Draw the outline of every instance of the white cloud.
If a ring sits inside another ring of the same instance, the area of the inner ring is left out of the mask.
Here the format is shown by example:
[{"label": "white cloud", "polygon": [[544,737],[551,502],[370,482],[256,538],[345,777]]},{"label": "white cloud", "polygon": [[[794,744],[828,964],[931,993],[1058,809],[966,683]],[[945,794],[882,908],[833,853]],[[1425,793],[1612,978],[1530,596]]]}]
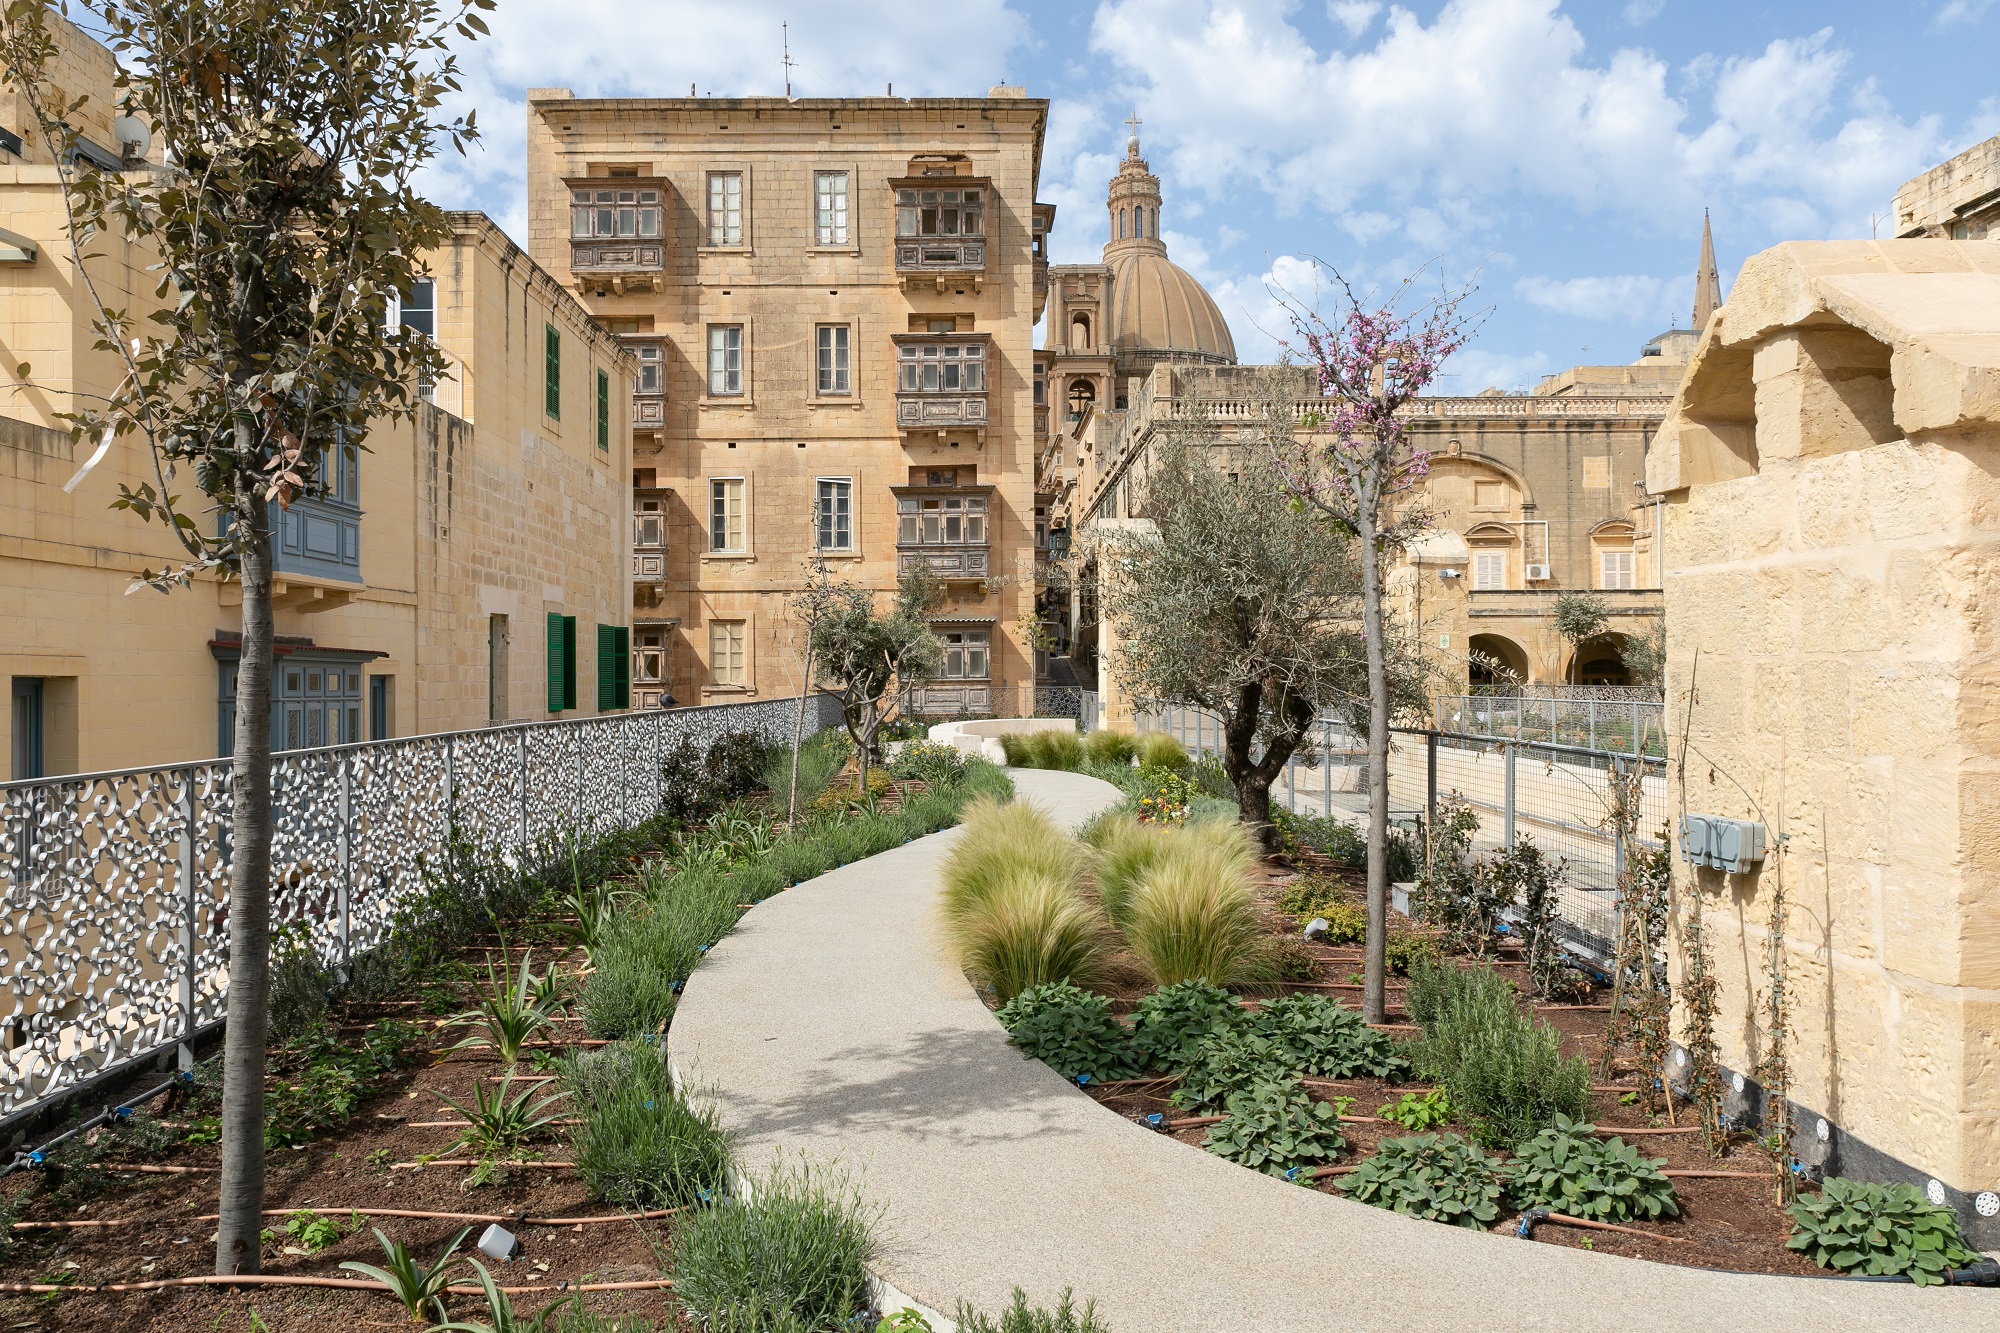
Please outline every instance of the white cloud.
[{"label": "white cloud", "polygon": [[1633,26],[1642,26],[1660,15],[1665,8],[1666,0],[1629,0],[1623,11],[1624,21]]},{"label": "white cloud", "polygon": [[1490,351],[1475,345],[1462,351],[1446,362],[1438,386],[1438,391],[1446,394],[1471,396],[1493,387],[1512,392],[1530,390],[1543,375],[1553,373],[1558,368],[1547,354],[1539,351],[1523,355],[1515,355]]},{"label": "white cloud", "polygon": [[1949,0],[1938,13],[1935,24],[1940,28],[1963,22],[1975,21],[1984,15],[1994,4],[1996,0]]},{"label": "white cloud", "polygon": [[1022,70],[1011,64],[1030,37],[1026,21],[1003,0],[961,0],[948,6],[919,5],[910,0],[847,0],[838,6],[800,7],[777,0],[735,0],[726,6],[697,0],[565,0],[562,4],[507,3],[488,16],[492,35],[463,49],[464,94],[453,102],[454,110],[476,106],[485,143],[464,160],[453,156],[428,172],[421,186],[447,207],[481,207],[524,242],[525,87],[566,82],[578,96],[682,96],[692,82],[703,96],[782,95],[784,88],[782,22],[789,21],[793,94],[806,97],[880,94],[893,82],[898,96],[976,96]]},{"label": "white cloud", "polygon": [[1684,231],[1703,204],[1793,220],[1794,235],[1860,234],[1900,181],[1933,161],[1943,138],[1936,118],[1902,119],[1866,83],[1854,89],[1847,55],[1827,33],[1772,42],[1761,54],[1726,59],[1714,70],[1706,107],[1670,95],[1667,64],[1648,52],[1629,48],[1592,58],[1581,33],[1555,0],[1450,0],[1428,25],[1409,9],[1394,7],[1372,47],[1321,52],[1291,23],[1293,0],[1102,0],[1091,37],[1147,111],[1151,144],[1171,144],[1170,174],[1242,209],[1261,193],[1281,216],[1393,211],[1418,245],[1441,248],[1494,228],[1493,202],[1518,193],[1586,213],[1616,212],[1661,230]]},{"label": "white cloud", "polygon": [[1329,0],[1327,7],[1329,17],[1344,27],[1350,39],[1359,37],[1372,23],[1383,7],[1379,0]]},{"label": "white cloud", "polygon": [[1679,302],[1683,286],[1691,296],[1693,280],[1634,275],[1589,276],[1567,279],[1533,275],[1520,278],[1513,287],[1516,294],[1538,309],[1578,318],[1633,323],[1670,316]]}]

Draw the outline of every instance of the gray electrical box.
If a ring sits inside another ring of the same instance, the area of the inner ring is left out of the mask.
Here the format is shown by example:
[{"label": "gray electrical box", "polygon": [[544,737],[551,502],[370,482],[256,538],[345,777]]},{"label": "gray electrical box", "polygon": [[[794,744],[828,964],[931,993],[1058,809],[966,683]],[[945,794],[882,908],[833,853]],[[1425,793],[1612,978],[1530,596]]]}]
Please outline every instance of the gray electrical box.
[{"label": "gray electrical box", "polygon": [[1761,823],[1714,816],[1689,814],[1683,820],[1683,851],[1691,865],[1713,869],[1733,874],[1748,873],[1766,858],[1766,831]]}]

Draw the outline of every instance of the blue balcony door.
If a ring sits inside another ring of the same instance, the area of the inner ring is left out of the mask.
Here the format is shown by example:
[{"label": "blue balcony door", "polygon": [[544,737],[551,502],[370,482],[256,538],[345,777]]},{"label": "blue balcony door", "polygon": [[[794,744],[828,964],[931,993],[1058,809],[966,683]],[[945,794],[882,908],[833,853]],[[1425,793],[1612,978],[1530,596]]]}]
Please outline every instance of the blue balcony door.
[{"label": "blue balcony door", "polygon": [[[274,751],[296,750],[356,742],[362,740],[363,660],[340,658],[316,658],[297,653],[280,655],[274,666],[271,713],[271,746]],[[225,757],[233,752],[237,664],[232,660],[219,664],[219,753]]]}]

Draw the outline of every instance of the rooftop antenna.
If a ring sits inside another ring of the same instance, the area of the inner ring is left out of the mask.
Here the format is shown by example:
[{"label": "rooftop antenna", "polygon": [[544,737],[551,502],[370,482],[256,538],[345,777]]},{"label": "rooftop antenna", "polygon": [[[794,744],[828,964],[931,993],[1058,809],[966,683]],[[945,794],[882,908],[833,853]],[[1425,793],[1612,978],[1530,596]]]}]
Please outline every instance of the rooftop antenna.
[{"label": "rooftop antenna", "polygon": [[783,44],[783,52],[782,63],[785,74],[785,95],[788,101],[792,96],[790,77],[790,71],[794,63],[789,56],[788,23],[781,23],[781,37]]}]

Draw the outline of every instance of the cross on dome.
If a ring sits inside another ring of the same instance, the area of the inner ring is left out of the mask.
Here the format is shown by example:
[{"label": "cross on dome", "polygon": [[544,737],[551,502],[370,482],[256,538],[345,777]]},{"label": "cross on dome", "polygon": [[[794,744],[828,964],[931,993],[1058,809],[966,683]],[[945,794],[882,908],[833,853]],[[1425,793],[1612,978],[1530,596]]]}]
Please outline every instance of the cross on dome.
[{"label": "cross on dome", "polygon": [[1127,118],[1124,123],[1128,126],[1130,133],[1128,140],[1128,155],[1136,158],[1139,150],[1139,143],[1138,128],[1143,122],[1135,110],[1132,115]]}]

